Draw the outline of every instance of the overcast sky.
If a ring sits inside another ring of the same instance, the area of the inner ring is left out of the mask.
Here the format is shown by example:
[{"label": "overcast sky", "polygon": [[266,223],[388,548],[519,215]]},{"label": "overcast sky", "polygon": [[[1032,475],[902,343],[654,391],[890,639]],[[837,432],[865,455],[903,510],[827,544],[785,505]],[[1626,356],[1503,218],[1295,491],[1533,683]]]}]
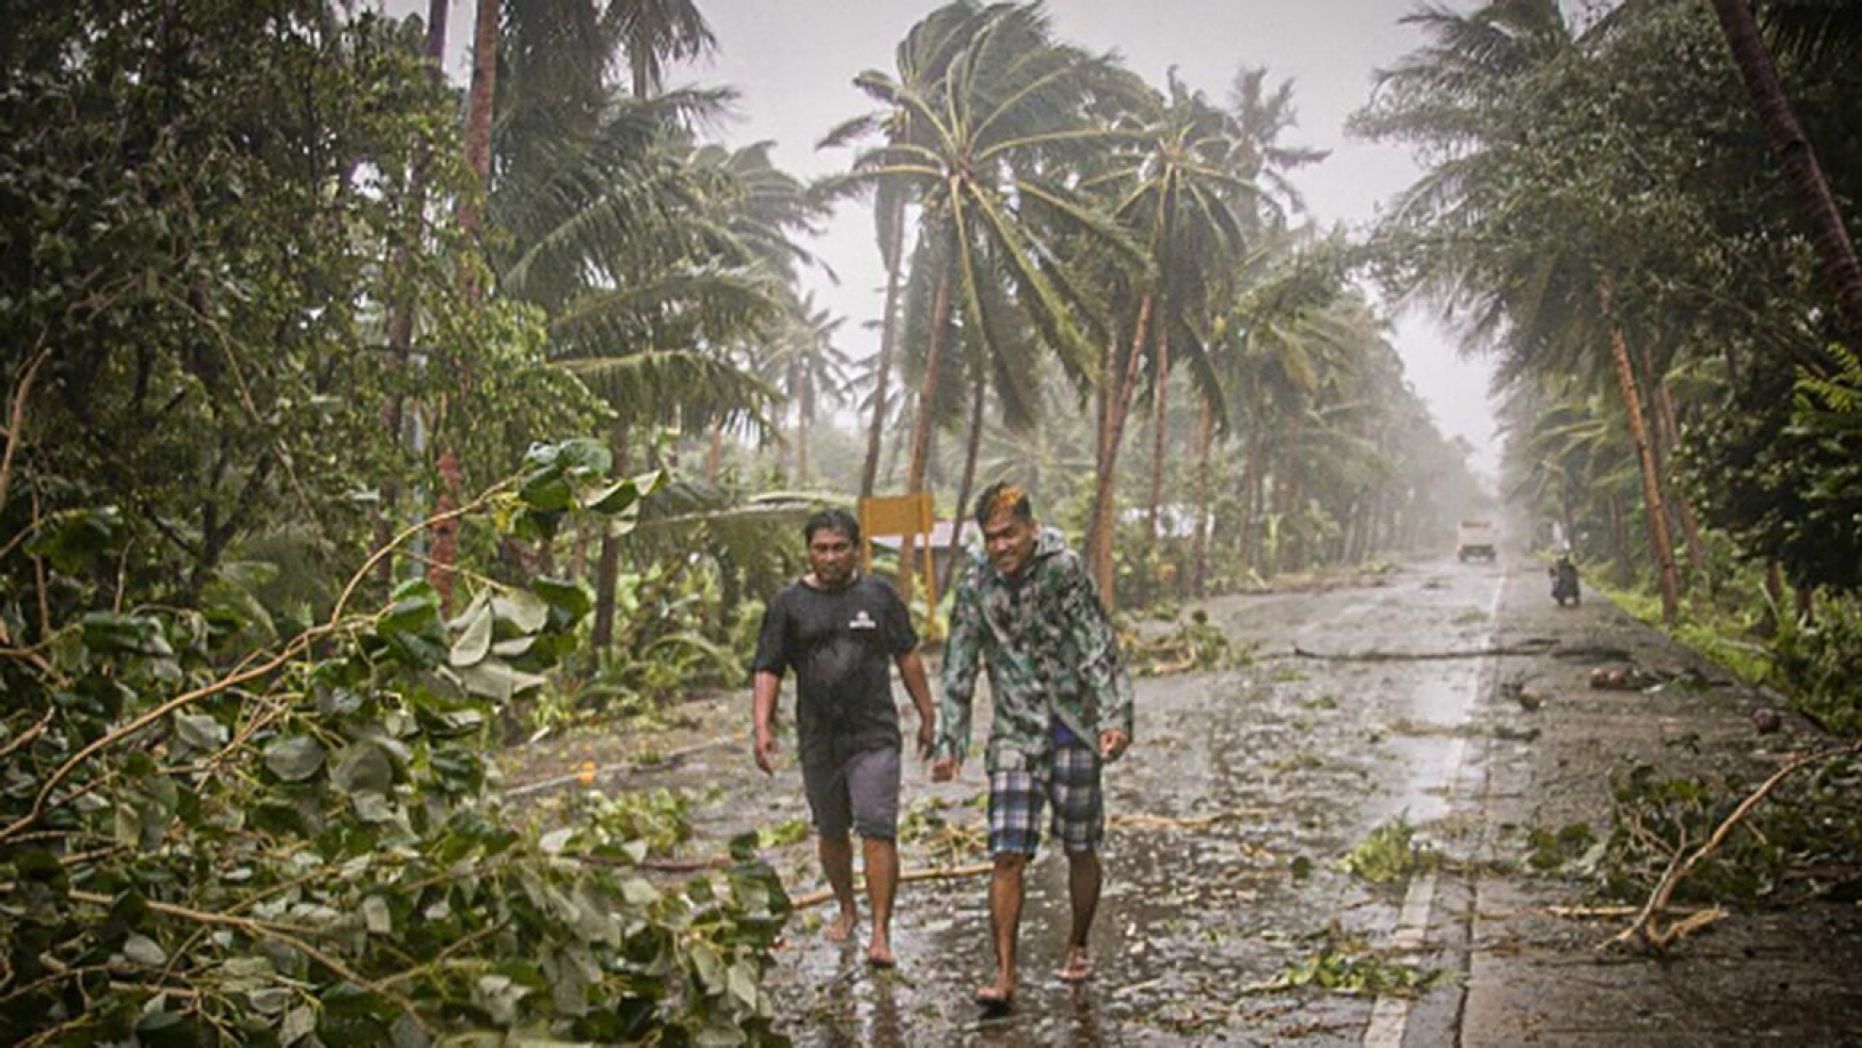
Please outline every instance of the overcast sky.
[{"label": "overcast sky", "polygon": [[[1329,149],[1332,156],[1293,175],[1312,215],[1325,227],[1338,223],[1357,229],[1375,218],[1379,204],[1411,183],[1419,172],[1404,150],[1349,140],[1342,125],[1369,98],[1375,69],[1388,66],[1421,42],[1416,32],[1397,23],[1415,0],[1051,0],[1047,5],[1060,38],[1095,51],[1117,51],[1134,71],[1159,86],[1172,66],[1187,84],[1223,102],[1238,67],[1267,66],[1272,84],[1291,77],[1299,123],[1284,138],[1287,143]],[[816,152],[814,144],[829,127],[872,106],[850,81],[863,69],[891,69],[895,46],[912,24],[935,6],[934,0],[699,0],[719,42],[716,56],[670,72],[670,84],[730,85],[739,91],[735,117],[711,132],[732,146],[770,139],[778,165],[803,177],[845,169],[847,150]],[[1451,337],[1421,308],[1396,316],[1393,338],[1416,388],[1446,434],[1463,436],[1476,447],[1475,466],[1490,476],[1497,472],[1497,443],[1487,399],[1488,368],[1483,360],[1461,360]],[[855,201],[843,206],[813,248],[841,278],[838,288],[817,272],[805,278],[821,305],[849,318],[838,337],[842,348],[858,358],[876,350],[878,336],[864,327],[881,309],[884,277],[873,235],[870,208]],[[473,3],[452,0],[449,72],[463,80]],[[387,0],[389,11],[425,11],[425,0]]]}]

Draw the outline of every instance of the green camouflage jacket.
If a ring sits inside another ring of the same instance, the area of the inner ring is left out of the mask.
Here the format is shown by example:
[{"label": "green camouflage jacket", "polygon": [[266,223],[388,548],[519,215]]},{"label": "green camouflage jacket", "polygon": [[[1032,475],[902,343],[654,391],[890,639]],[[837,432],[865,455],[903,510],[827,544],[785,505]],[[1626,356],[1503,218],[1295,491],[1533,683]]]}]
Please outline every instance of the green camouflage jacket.
[{"label": "green camouflage jacket", "polygon": [[1075,736],[1096,748],[1099,732],[1117,728],[1130,736],[1133,729],[1133,687],[1119,656],[1116,636],[1082,562],[1056,531],[1047,528],[1038,536],[1032,561],[1017,578],[1004,577],[981,552],[975,552],[957,588],[943,661],[937,756],[964,756],[970,745],[972,697],[979,669],[986,662],[995,713],[987,749],[988,771],[1029,769],[1045,758],[1053,745],[1052,719],[1058,718]]}]

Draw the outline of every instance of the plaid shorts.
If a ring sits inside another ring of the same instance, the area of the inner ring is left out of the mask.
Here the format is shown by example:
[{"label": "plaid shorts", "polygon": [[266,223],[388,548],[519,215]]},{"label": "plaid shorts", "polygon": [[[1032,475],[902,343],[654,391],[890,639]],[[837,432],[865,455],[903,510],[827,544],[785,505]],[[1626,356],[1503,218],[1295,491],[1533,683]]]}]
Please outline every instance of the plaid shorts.
[{"label": "plaid shorts", "polygon": [[1048,764],[1033,771],[1009,770],[989,773],[989,847],[992,854],[1013,853],[1035,855],[1040,837],[1039,826],[1044,802],[1052,806],[1051,832],[1069,854],[1094,852],[1103,836],[1105,822],[1100,758],[1089,745],[1057,745]]}]

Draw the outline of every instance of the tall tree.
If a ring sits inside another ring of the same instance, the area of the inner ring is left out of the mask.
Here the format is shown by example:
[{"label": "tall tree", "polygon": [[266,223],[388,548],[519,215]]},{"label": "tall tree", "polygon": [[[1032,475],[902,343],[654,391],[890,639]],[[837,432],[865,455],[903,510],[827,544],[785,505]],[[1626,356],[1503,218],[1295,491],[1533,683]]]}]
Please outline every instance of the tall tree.
[{"label": "tall tree", "polygon": [[1560,97],[1542,82],[1557,73],[1586,70],[1585,56],[1555,0],[1495,0],[1465,15],[1430,8],[1407,19],[1421,25],[1433,40],[1380,78],[1380,98],[1355,120],[1362,131],[1428,145],[1441,160],[1401,200],[1386,228],[1409,276],[1401,285],[1434,289],[1445,303],[1464,312],[1470,334],[1502,343],[1531,368],[1587,355],[1610,362],[1643,476],[1644,506],[1666,621],[1678,613],[1679,587],[1662,486],[1643,412],[1643,382],[1631,358],[1617,283],[1634,268],[1636,236],[1633,214],[1599,214],[1588,206],[1619,165],[1579,162],[1571,138],[1551,145],[1546,123],[1561,118],[1599,150],[1609,149],[1608,128],[1583,112],[1528,112],[1527,101]]},{"label": "tall tree", "polygon": [[[878,348],[859,496],[870,497],[876,485],[882,436],[890,410],[889,388],[899,327],[899,305],[907,231],[906,214],[917,187],[910,176],[901,174],[873,180],[875,233],[886,275]],[[948,65],[976,31],[986,24],[991,12],[972,0],[957,0],[936,9],[910,29],[895,51],[895,76],[889,79],[928,99],[939,96]],[[889,148],[926,139],[910,107],[890,102],[884,110],[858,115],[827,133],[818,148],[840,146],[877,133],[883,135],[885,145],[856,157],[855,168],[887,162]],[[884,74],[870,72],[855,80],[855,85],[874,96],[874,85],[886,82]]]},{"label": "tall tree", "polygon": [[615,31],[623,48],[630,72],[634,97],[644,99],[662,88],[666,62],[694,59],[715,49],[716,39],[698,7],[692,0],[610,0],[603,21]]},{"label": "tall tree", "polygon": [[[1111,211],[1147,249],[1151,278],[1140,285],[1138,313],[1147,320],[1147,328],[1135,327],[1130,353],[1141,353],[1148,338],[1153,440],[1143,564],[1153,560],[1159,522],[1173,344],[1197,364],[1215,311],[1223,307],[1224,278],[1244,249],[1254,207],[1255,188],[1246,175],[1241,139],[1228,115],[1172,76],[1158,112],[1128,133],[1130,144],[1112,170],[1088,183],[1108,186],[1120,195]],[[1117,458],[1138,376],[1136,367],[1114,364],[1108,373],[1118,379],[1106,398],[1088,550],[1106,600],[1115,602],[1110,567],[1110,542],[1115,524]],[[1206,365],[1196,373],[1206,382],[1205,403],[1220,403]],[[1141,601],[1150,581],[1139,575]]]},{"label": "tall tree", "polygon": [[912,273],[929,290],[930,316],[920,363],[920,388],[906,483],[908,492],[924,491],[939,380],[960,310],[993,355],[999,353],[1001,320],[991,313],[984,286],[1013,288],[1015,305],[1082,384],[1093,367],[1093,356],[1064,285],[1043,266],[1055,256],[1043,237],[1056,224],[1096,234],[1102,242],[1124,245],[1121,233],[1053,180],[1039,177],[1068,153],[1106,140],[1107,133],[1084,109],[1091,92],[1130,84],[1111,62],[1053,43],[1046,18],[1037,6],[1003,5],[988,10],[986,19],[952,59],[936,93],[876,71],[860,75],[862,88],[889,106],[908,111],[914,123],[914,138],[882,147],[840,180],[841,185],[863,185],[899,177],[915,185],[921,201],[919,256],[934,268]]},{"label": "tall tree", "polygon": [[1797,201],[1837,307],[1851,351],[1862,352],[1862,268],[1817,156],[1791,107],[1752,14],[1748,0],[1712,0],[1729,48],[1752,99],[1753,105]]}]

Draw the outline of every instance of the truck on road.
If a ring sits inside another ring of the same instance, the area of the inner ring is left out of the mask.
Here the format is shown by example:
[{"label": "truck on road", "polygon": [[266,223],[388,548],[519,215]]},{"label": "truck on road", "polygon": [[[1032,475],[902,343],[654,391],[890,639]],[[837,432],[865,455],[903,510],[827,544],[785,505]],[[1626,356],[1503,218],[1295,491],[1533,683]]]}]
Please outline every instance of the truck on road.
[{"label": "truck on road", "polygon": [[1469,519],[1458,522],[1456,550],[1458,560],[1464,562],[1477,557],[1493,562],[1497,556],[1497,532],[1494,524],[1489,520]]}]

